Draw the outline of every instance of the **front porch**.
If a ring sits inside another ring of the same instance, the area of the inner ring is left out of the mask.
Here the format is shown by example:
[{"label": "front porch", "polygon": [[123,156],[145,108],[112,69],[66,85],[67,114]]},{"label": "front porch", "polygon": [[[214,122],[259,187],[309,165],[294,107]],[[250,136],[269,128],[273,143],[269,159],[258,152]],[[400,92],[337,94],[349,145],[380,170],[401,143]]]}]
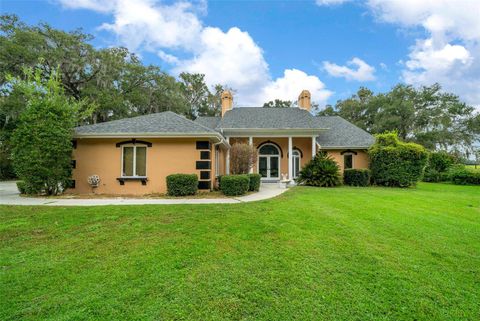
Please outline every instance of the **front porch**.
[{"label": "front porch", "polygon": [[[292,136],[276,137],[268,136],[254,137],[256,136],[240,137],[226,137],[227,141],[232,145],[236,143],[246,143],[254,146],[257,151],[257,159],[250,173],[259,173],[262,177],[262,182],[266,183],[271,182],[277,182],[284,177],[291,181],[295,179],[304,165],[310,161],[317,151],[316,136]],[[229,158],[229,152],[226,153],[226,174],[229,174],[230,163]]]}]

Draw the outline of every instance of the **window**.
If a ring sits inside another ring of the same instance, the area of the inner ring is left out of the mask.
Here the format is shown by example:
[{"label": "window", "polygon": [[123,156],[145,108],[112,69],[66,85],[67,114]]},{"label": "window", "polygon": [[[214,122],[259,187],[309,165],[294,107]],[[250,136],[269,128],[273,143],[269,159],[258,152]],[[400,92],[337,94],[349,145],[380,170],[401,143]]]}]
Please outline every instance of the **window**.
[{"label": "window", "polygon": [[146,177],[146,146],[123,146],[122,165],[122,177]]},{"label": "window", "polygon": [[300,170],[300,160],[301,156],[299,151],[295,149],[294,149],[292,153],[293,165],[293,178],[297,178],[299,174]]},{"label": "window", "polygon": [[353,167],[353,154],[344,154],[344,169],[352,169]]},{"label": "window", "polygon": [[275,146],[271,144],[267,144],[267,145],[262,146],[259,151],[259,154],[264,155],[279,155],[279,151],[278,150]]}]

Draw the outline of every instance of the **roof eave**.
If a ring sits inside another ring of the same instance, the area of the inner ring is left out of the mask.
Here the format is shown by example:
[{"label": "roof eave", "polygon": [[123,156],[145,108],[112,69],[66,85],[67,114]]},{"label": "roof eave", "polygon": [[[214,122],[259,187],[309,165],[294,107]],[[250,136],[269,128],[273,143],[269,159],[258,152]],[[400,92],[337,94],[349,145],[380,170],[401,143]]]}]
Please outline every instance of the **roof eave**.
[{"label": "roof eave", "polygon": [[210,132],[212,133],[174,133],[169,132],[165,133],[79,133],[81,134],[75,133],[73,138],[148,138],[196,138],[200,137],[209,138],[214,138],[218,140],[218,141],[222,141],[223,138],[220,133]]},{"label": "roof eave", "polygon": [[287,135],[302,136],[316,136],[330,128],[221,128],[223,134],[227,136],[250,136],[254,135],[259,136],[259,135],[268,136],[283,136]]}]

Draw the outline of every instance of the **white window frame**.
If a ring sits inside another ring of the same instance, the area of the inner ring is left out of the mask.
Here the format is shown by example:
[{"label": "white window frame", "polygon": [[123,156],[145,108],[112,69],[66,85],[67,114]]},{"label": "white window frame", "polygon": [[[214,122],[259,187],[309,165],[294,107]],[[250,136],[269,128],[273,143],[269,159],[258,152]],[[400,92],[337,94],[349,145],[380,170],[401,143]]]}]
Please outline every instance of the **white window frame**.
[{"label": "white window frame", "polygon": [[[259,161],[260,157],[267,157],[268,161],[267,165],[269,168],[270,164],[270,157],[274,157],[278,158],[278,176],[276,177],[271,177],[270,175],[267,177],[262,177],[261,180],[271,180],[280,179],[282,174],[281,171],[281,165],[282,155],[280,150],[275,144],[271,143],[266,143],[261,145],[258,149],[257,156],[257,174],[261,174],[259,172],[259,168],[260,166]],[[261,148],[268,145],[272,146],[277,150],[278,154],[261,154],[260,152]]]},{"label": "white window frame", "polygon": [[343,170],[345,170],[348,168],[345,168],[345,156],[347,155],[351,155],[352,157],[352,167],[349,169],[354,169],[355,167],[355,154],[350,152],[349,152],[342,154],[343,160]]},{"label": "white window frame", "polygon": [[[148,150],[147,145],[141,144],[124,144],[126,145],[122,145],[121,166],[121,177],[124,178],[146,178],[147,176],[147,168]],[[145,163],[145,176],[137,176],[136,173],[136,155],[137,147],[145,147],[146,152]],[[125,147],[133,147],[133,176],[128,176],[124,175],[123,168],[124,170],[124,151]]]},{"label": "white window frame", "polygon": [[296,176],[294,174],[296,173],[293,173],[293,178],[297,178],[299,173],[302,169],[301,160],[301,153],[299,149],[295,148],[292,150],[292,154],[293,168],[294,170],[295,158],[298,158],[299,168],[299,170]]}]

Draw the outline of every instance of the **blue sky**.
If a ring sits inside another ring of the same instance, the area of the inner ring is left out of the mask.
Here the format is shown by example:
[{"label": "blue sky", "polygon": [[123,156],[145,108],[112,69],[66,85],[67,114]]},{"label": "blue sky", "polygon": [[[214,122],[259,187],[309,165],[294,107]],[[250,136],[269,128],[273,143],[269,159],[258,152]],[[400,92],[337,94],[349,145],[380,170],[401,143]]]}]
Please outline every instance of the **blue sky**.
[{"label": "blue sky", "polygon": [[397,83],[404,82],[418,86],[440,82],[446,90],[452,91],[471,104],[480,106],[480,24],[477,17],[480,12],[480,1],[462,0],[415,1],[411,0],[376,0],[358,1],[336,0],[298,1],[229,1],[189,2],[142,0],[98,0],[19,1],[1,0],[1,13],[16,13],[25,23],[34,24],[43,21],[63,30],[71,30],[80,27],[95,36],[94,45],[98,47],[122,45],[139,54],[144,63],[158,65],[174,75],[184,71],[205,73],[209,84],[220,83],[237,89],[235,100],[239,105],[255,105],[274,98],[294,100],[302,88],[310,89],[313,99],[324,105],[350,96],[362,85],[377,91],[386,91]]}]

